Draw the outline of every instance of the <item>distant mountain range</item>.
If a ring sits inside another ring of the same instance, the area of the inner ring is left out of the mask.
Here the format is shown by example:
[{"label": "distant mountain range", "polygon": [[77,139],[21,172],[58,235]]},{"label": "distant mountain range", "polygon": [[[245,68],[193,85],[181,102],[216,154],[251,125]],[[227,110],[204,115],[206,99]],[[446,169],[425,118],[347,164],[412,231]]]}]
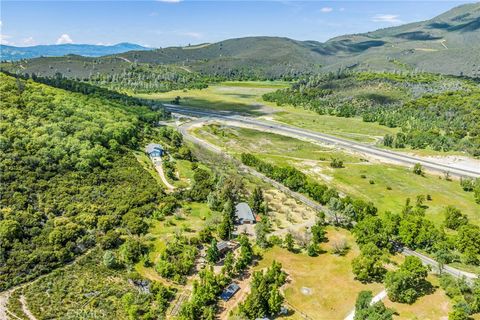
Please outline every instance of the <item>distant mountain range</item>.
[{"label": "distant mountain range", "polygon": [[[199,72],[203,74],[239,77],[259,76],[265,78],[276,78],[284,76],[297,76],[305,73],[321,71],[335,71],[341,68],[346,68],[354,70],[423,71],[447,74],[473,76],[480,77],[480,3],[461,5],[430,20],[382,29],[372,32],[336,37],[323,43],[315,41],[298,41],[286,38],[272,37],[251,37],[225,40],[217,43],[183,47],[173,47],[151,50],[137,49],[121,53],[113,53],[109,56],[95,59],[97,64],[101,60],[108,73],[108,68],[115,69],[114,65],[127,63],[164,64],[177,65],[189,70]],[[7,66],[11,71],[49,75],[59,72],[69,77],[86,76],[96,71],[85,67],[72,57],[35,59],[15,65]],[[84,64],[92,59],[82,58]]]},{"label": "distant mountain range", "polygon": [[140,51],[143,50],[150,50],[152,49],[135,44],[129,43],[120,43],[113,45],[102,45],[80,44],[41,45],[26,47],[19,47],[4,45],[0,45],[0,54],[1,60],[14,61],[24,59],[28,59],[40,57],[51,57],[53,56],[58,57],[72,54],[90,57],[97,57],[101,56],[121,53],[134,50]]}]

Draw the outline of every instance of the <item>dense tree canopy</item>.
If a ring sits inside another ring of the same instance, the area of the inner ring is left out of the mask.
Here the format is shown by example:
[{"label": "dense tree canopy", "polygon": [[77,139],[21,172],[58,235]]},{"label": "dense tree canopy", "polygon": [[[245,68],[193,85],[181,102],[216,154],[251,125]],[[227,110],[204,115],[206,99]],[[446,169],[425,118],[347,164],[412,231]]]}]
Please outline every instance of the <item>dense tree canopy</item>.
[{"label": "dense tree canopy", "polygon": [[386,270],[383,265],[383,260],[382,258],[384,254],[374,243],[368,243],[363,245],[361,249],[361,254],[352,261],[352,268],[356,279],[362,282],[382,281],[385,274]]},{"label": "dense tree canopy", "polygon": [[280,311],[284,299],[278,289],[286,282],[286,274],[282,271],[280,263],[273,261],[272,266],[265,271],[267,272],[258,271],[254,272],[251,283],[251,291],[243,303],[239,306],[239,313],[247,319],[255,319],[277,315]]},{"label": "dense tree canopy", "polygon": [[419,258],[411,256],[407,256],[404,262],[398,270],[388,272],[385,279],[385,283],[389,298],[393,301],[398,302],[411,304],[419,297],[426,293],[429,284],[426,280],[428,269],[424,266]]},{"label": "dense tree canopy", "polygon": [[372,304],[373,295],[371,291],[361,291],[358,295],[355,306],[355,311],[354,320],[392,320],[395,312],[394,309],[386,308],[382,301],[377,302]]},{"label": "dense tree canopy", "polygon": [[[98,241],[106,248],[120,244],[119,238],[122,233],[138,234],[147,230],[143,219],[151,214],[163,196],[152,177],[140,166],[132,154],[130,149],[140,147],[145,129],[150,127],[150,123],[161,116],[160,112],[141,105],[125,104],[119,100],[104,97],[100,94],[90,96],[54,88],[28,80],[21,80],[0,73],[1,133],[1,150],[0,169],[2,173],[0,206],[0,290],[34,277],[70,260],[77,254],[85,251]],[[114,233],[112,228],[117,228],[118,232]]]}]

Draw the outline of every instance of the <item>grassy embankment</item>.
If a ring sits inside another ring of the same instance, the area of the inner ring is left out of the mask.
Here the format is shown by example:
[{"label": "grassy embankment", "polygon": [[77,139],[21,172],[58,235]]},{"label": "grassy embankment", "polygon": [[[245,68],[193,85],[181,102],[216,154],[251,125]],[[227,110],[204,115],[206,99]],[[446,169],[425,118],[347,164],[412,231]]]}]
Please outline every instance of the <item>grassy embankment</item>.
[{"label": "grassy embankment", "polygon": [[8,308],[18,316],[28,319],[23,313],[19,298],[21,294],[25,296],[28,309],[39,319],[127,319],[124,309],[124,304],[121,297],[128,292],[139,296],[138,289],[128,282],[128,271],[124,269],[109,269],[102,263],[103,250],[95,249],[80,258],[74,263],[63,268],[57,269],[39,280],[16,291],[9,300]]}]

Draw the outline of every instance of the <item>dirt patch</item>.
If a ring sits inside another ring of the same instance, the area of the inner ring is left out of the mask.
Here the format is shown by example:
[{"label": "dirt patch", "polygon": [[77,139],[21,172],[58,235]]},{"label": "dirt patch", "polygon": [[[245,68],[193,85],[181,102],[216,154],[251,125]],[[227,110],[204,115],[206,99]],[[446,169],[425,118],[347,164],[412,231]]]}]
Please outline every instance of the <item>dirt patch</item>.
[{"label": "dirt patch", "polygon": [[0,293],[0,319],[7,319],[7,305],[9,298],[11,294],[11,291],[7,291]]},{"label": "dirt patch", "polygon": [[477,171],[480,167],[480,160],[464,156],[455,156],[423,156],[422,158],[426,160],[430,160],[439,163],[452,166],[453,167],[461,169],[473,171]]}]

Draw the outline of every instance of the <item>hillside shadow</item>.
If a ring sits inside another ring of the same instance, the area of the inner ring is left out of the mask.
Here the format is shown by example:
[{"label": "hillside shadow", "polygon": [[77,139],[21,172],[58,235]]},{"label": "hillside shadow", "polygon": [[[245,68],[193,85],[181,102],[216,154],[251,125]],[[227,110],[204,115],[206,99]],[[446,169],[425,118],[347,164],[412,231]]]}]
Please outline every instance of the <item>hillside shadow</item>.
[{"label": "hillside shadow", "polygon": [[311,50],[320,54],[325,55],[334,55],[340,52],[353,53],[360,53],[374,47],[378,47],[383,46],[386,42],[382,40],[370,40],[359,42],[354,42],[349,39],[344,39],[346,40],[341,40],[334,42],[323,44]]},{"label": "hillside shadow", "polygon": [[[480,29],[480,18],[475,18],[475,19],[461,23],[457,25],[453,25],[445,22],[434,22],[428,25],[429,28],[434,29],[439,29],[449,31],[470,32]],[[455,21],[462,21],[462,19],[456,19],[458,20],[452,19]]]},{"label": "hillside shadow", "polygon": [[238,93],[222,93],[222,95],[237,97],[247,99],[249,99],[257,97],[258,96],[254,94]]},{"label": "hillside shadow", "polygon": [[402,33],[395,35],[396,38],[400,38],[408,40],[422,41],[433,40],[437,40],[443,38],[438,36],[434,36],[428,33],[421,31],[414,31],[412,32],[408,32]]},{"label": "hillside shadow", "polygon": [[455,26],[449,28],[448,30],[451,31],[470,32],[480,29],[480,18],[477,18],[473,20],[469,22],[468,22]]}]

